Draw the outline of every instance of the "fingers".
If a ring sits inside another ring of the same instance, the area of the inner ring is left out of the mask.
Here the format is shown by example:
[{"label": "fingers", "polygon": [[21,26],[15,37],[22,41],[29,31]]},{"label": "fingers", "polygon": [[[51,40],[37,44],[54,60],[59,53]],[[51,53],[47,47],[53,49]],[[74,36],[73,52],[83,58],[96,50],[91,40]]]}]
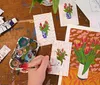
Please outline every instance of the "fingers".
[{"label": "fingers", "polygon": [[28,68],[29,67],[39,66],[41,63],[44,57],[45,56],[40,55],[36,57],[28,64]]},{"label": "fingers", "polygon": [[51,63],[49,61],[49,64],[47,68],[49,69],[47,70],[48,72],[52,71]]},{"label": "fingers", "polygon": [[46,72],[46,70],[49,64],[49,56],[45,56],[43,59],[41,64],[39,68],[37,69],[42,72]]}]

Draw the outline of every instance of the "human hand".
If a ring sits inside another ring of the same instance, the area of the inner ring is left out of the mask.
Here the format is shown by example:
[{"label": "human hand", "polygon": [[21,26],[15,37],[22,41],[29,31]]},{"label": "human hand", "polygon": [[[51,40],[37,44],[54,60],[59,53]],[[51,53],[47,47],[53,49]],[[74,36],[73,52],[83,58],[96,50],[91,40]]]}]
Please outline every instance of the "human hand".
[{"label": "human hand", "polygon": [[49,60],[49,56],[44,56],[40,55],[38,56],[31,61],[28,65],[28,67],[34,67],[32,66],[36,67],[32,69],[28,69],[28,85],[42,85],[43,81],[44,81],[47,68],[51,69],[49,68],[51,68],[50,65]]}]

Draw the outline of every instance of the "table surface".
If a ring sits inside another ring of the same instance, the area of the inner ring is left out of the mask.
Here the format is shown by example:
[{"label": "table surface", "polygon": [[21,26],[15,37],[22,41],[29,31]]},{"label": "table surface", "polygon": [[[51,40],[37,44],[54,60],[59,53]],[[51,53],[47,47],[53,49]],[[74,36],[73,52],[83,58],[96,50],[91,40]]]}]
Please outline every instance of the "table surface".
[{"label": "table surface", "polygon": [[[0,49],[3,45],[7,45],[11,50],[11,51],[4,60],[0,64],[0,85],[11,85],[12,82],[12,85],[27,85],[27,74],[21,74],[23,73],[18,74],[18,73],[14,71],[9,68],[9,61],[12,53],[16,45],[16,43],[19,37],[24,36],[35,39],[35,38],[34,23],[32,22],[33,20],[33,15],[38,14],[46,13],[51,12],[52,12],[52,7],[46,7],[42,5],[36,4],[33,8],[31,13],[29,13],[30,6],[31,4],[31,0],[1,0],[0,3],[0,8],[1,8],[5,11],[2,16],[4,16],[6,21],[14,17],[16,17],[19,21],[13,28],[4,34],[0,36]],[[65,33],[67,29],[65,28],[67,27],[60,27],[60,25],[59,14],[57,13],[58,14],[53,14],[53,16],[55,28],[57,40],[65,40]],[[89,26],[89,21],[78,7],[77,6],[78,11],[79,25]],[[50,55],[51,51],[51,45],[46,46],[42,47],[41,47],[38,54],[47,55],[47,54]],[[50,82],[52,83],[51,85],[57,85],[53,83],[55,83],[57,82],[58,78],[59,77],[55,76],[48,75],[46,79],[46,80],[50,78],[53,79],[54,77],[55,81]],[[69,74],[72,76],[73,79],[74,74],[76,75],[77,70],[72,68],[71,68],[70,72],[73,74]],[[63,80],[62,85],[69,85],[68,82],[65,82],[65,80],[72,80],[68,77],[69,78],[64,77]],[[79,81],[78,85],[82,85],[80,84],[84,82],[80,80],[80,81],[75,77],[73,81],[73,82],[78,81]],[[47,85],[45,81],[44,85]],[[71,84],[70,85],[75,85],[73,84],[75,83]],[[99,82],[100,84],[100,79]],[[49,85],[51,84],[47,84]]]}]

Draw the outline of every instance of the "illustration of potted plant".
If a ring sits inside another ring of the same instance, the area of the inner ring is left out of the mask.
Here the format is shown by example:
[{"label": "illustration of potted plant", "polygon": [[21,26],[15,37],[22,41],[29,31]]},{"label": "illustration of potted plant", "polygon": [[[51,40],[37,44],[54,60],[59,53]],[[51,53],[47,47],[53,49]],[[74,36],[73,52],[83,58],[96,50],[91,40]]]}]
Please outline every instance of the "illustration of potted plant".
[{"label": "illustration of potted plant", "polygon": [[43,26],[41,22],[39,27],[40,29],[40,30],[42,33],[43,38],[47,38],[49,29],[49,25],[47,21],[45,21],[45,24],[44,22]]},{"label": "illustration of potted plant", "polygon": [[61,66],[63,64],[63,60],[65,60],[65,56],[67,56],[66,51],[63,50],[65,49],[57,49],[56,53],[57,55],[57,61],[58,59],[61,63]]},{"label": "illustration of potted plant", "polygon": [[78,73],[78,77],[81,79],[87,79],[88,77],[88,73],[90,65],[96,63],[94,62],[95,58],[100,57],[100,52],[99,54],[100,50],[100,41],[98,39],[94,38],[93,37],[90,41],[90,45],[88,42],[85,42],[89,40],[85,37],[83,37],[82,40],[77,40],[74,42],[75,48],[74,46],[74,51],[77,57],[77,59],[79,62],[80,63]]},{"label": "illustration of potted plant", "polygon": [[67,19],[71,19],[73,10],[72,7],[73,7],[69,2],[68,6],[65,2],[64,7],[64,12],[66,12],[66,15]]}]

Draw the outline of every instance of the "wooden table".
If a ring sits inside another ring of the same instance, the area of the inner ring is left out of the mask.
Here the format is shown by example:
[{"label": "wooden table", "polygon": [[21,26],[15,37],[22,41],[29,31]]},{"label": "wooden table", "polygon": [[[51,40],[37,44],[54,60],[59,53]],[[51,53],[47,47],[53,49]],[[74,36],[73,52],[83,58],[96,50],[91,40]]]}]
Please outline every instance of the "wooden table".
[{"label": "wooden table", "polygon": [[[11,50],[11,51],[8,56],[4,59],[2,63],[0,63],[0,85],[11,85],[11,84],[14,80],[15,85],[27,85],[27,74],[22,74],[21,72],[18,76],[16,73],[16,72],[11,70],[9,66],[9,61],[12,53],[16,45],[16,43],[19,37],[24,36],[35,39],[36,34],[35,33],[34,28],[34,24],[33,22],[29,22],[33,20],[33,15],[38,14],[46,13],[48,12],[52,12],[52,8],[50,7],[46,7],[42,5],[36,4],[35,8],[34,6],[31,13],[29,13],[30,3],[31,5],[31,0],[1,0],[0,3],[0,8],[2,8],[5,12],[4,11],[3,15],[5,18],[5,20],[8,20],[14,17],[16,17],[19,21],[13,28],[1,36],[0,37],[0,49],[3,45],[7,45]],[[55,28],[57,39],[58,40],[65,40],[65,37],[66,27],[60,27],[60,25],[59,14],[57,13],[58,14],[53,14],[53,16]],[[77,6],[78,12],[79,23],[80,25],[89,26],[89,21],[85,16],[80,10]],[[48,55],[46,54],[50,55],[51,51],[51,45],[47,45],[49,46],[41,47],[39,53],[37,54]],[[53,83],[57,82],[58,77],[57,76],[53,76],[49,75],[48,76],[47,80],[49,78],[53,78],[56,80],[54,81],[50,81]],[[54,85],[56,84],[52,84],[50,85]],[[64,83],[63,85],[65,85]]]}]

